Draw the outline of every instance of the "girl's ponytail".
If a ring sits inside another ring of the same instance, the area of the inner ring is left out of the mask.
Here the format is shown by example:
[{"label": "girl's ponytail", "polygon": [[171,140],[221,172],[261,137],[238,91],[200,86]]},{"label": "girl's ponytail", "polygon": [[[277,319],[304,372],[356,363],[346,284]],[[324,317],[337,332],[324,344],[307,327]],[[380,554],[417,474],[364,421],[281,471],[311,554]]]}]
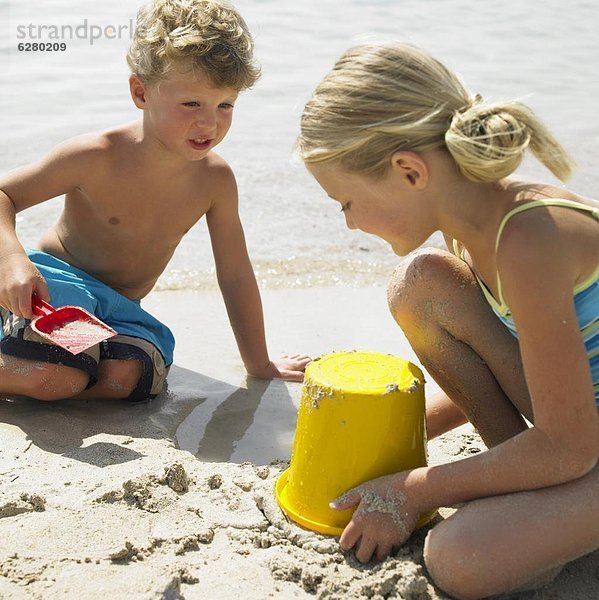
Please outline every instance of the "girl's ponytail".
[{"label": "girl's ponytail", "polygon": [[539,161],[561,180],[565,180],[570,176],[574,161],[536,116],[527,106],[517,102],[484,104],[478,95],[469,107],[455,112],[445,136],[446,145],[462,173],[470,180],[484,182],[496,181],[512,174],[518,167],[522,161],[525,151],[529,148]]}]

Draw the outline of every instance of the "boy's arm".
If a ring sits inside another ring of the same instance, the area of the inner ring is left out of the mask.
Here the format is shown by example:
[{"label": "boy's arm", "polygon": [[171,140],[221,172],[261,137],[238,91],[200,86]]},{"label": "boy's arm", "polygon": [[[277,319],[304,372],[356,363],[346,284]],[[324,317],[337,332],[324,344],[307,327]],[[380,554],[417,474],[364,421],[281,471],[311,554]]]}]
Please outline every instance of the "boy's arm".
[{"label": "boy's arm", "polygon": [[15,230],[16,214],[23,210],[72,190],[79,184],[79,173],[84,172],[87,143],[84,138],[76,138],[59,145],[40,161],[12,171],[0,178],[0,304],[15,314],[29,318],[33,316],[31,308],[31,296],[34,291],[45,300],[49,300],[46,284],[40,273],[29,260],[23,247],[17,237]]},{"label": "boy's arm", "polygon": [[291,358],[272,362],[269,358],[265,336],[262,305],[259,290],[248,254],[243,231],[238,212],[237,190],[234,176],[227,165],[218,165],[212,178],[218,199],[214,201],[207,214],[207,220],[215,262],[217,278],[224,300],[230,321],[245,368],[250,375],[261,378],[281,377],[292,380],[302,380],[305,366],[309,361],[308,357]]}]

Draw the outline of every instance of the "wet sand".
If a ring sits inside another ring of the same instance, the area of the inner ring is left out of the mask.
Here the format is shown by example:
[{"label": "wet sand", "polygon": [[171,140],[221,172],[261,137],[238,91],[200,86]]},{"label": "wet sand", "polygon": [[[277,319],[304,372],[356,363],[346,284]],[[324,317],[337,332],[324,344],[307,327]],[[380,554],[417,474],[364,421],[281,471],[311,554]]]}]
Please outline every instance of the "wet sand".
[{"label": "wet sand", "polygon": [[[24,398],[0,399],[0,599],[115,598],[155,599],[374,598],[446,598],[430,582],[422,561],[422,545],[426,529],[418,531],[396,555],[380,564],[360,565],[354,558],[340,552],[335,538],[317,535],[287,522],[278,508],[271,488],[290,457],[301,384],[246,379],[219,293],[160,292],[151,294],[143,305],[172,327],[178,342],[167,390],[150,403],[92,401],[43,403]],[[384,288],[334,288],[263,291],[270,355],[298,352],[314,356],[334,350],[361,349],[392,353],[414,361],[414,354],[386,311]],[[599,595],[599,551],[569,565],[555,582],[537,591],[512,597],[540,600],[587,600]],[[482,443],[472,430],[467,427],[429,443],[429,462],[443,462],[481,451]]]}]

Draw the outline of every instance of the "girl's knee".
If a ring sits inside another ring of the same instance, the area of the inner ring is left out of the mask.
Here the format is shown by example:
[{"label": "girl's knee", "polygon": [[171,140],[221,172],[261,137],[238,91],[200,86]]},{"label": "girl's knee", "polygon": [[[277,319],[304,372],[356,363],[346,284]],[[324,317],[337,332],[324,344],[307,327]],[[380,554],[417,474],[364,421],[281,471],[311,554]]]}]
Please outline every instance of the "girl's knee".
[{"label": "girl's knee", "polygon": [[[535,544],[525,551],[515,545],[524,533],[520,530],[502,537],[506,527],[504,521],[496,522],[496,510],[489,512],[483,508],[490,500],[475,500],[459,510],[456,514],[438,525],[428,533],[424,546],[424,560],[428,571],[435,584],[451,597],[462,600],[479,599],[503,593],[533,589],[550,581],[558,574],[563,565],[544,563],[536,564],[527,560],[527,554],[536,552]],[[509,514],[504,509],[501,514]]]},{"label": "girl's knee", "polygon": [[449,293],[449,285],[455,278],[456,263],[458,259],[447,252],[433,248],[423,248],[414,252],[405,259],[394,272],[387,287],[387,297],[389,308],[393,317],[400,326],[410,322],[415,318],[430,318],[431,306],[431,301],[443,294]]},{"label": "girl's knee", "polygon": [[77,395],[85,389],[89,381],[89,375],[83,371],[73,368],[55,364],[46,363],[44,364],[37,364],[27,376],[26,381],[27,395],[38,400],[47,401],[53,401],[67,399]]},{"label": "girl's knee", "polygon": [[468,536],[450,523],[443,522],[430,531],[425,539],[424,550],[424,560],[428,571],[436,586],[452,597],[461,600],[477,599],[485,596],[484,589],[480,586],[486,575],[477,568],[476,549],[469,542]]},{"label": "girl's knee", "polygon": [[460,559],[452,552],[451,548],[444,545],[443,540],[443,535],[437,533],[439,525],[429,532],[425,540],[424,549],[424,561],[429,574],[436,586],[446,593],[453,597],[461,599],[467,597],[460,593],[463,586],[458,584],[458,580],[460,579],[459,566]]}]

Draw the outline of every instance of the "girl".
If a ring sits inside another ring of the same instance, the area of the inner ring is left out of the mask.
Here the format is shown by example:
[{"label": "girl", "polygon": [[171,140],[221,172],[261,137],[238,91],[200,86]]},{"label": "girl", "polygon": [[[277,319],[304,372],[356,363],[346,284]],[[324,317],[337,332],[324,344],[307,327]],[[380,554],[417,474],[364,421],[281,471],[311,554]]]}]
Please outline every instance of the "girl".
[{"label": "girl", "polygon": [[438,587],[457,598],[478,598],[533,586],[553,578],[566,563],[599,547],[599,316],[599,205],[556,186],[508,178],[519,165],[527,148],[561,180],[569,177],[571,158],[526,106],[516,102],[488,103],[467,91],[455,74],[424,52],[412,46],[392,43],[351,48],[319,85],[304,110],[298,147],[302,160],[329,196],[340,204],[348,227],[381,236],[401,256],[421,246],[434,231],[442,230],[450,251],[420,249],[398,267],[387,290],[390,310],[426,369],[444,390],[427,404],[427,422],[430,439],[470,420],[490,449],[484,453],[446,465],[419,468],[373,480],[353,489],[331,504],[335,509],[358,507],[340,539],[342,549],[354,549],[359,560],[383,559],[411,534],[420,515],[436,507],[465,504],[428,533],[424,549],[427,568]]}]

